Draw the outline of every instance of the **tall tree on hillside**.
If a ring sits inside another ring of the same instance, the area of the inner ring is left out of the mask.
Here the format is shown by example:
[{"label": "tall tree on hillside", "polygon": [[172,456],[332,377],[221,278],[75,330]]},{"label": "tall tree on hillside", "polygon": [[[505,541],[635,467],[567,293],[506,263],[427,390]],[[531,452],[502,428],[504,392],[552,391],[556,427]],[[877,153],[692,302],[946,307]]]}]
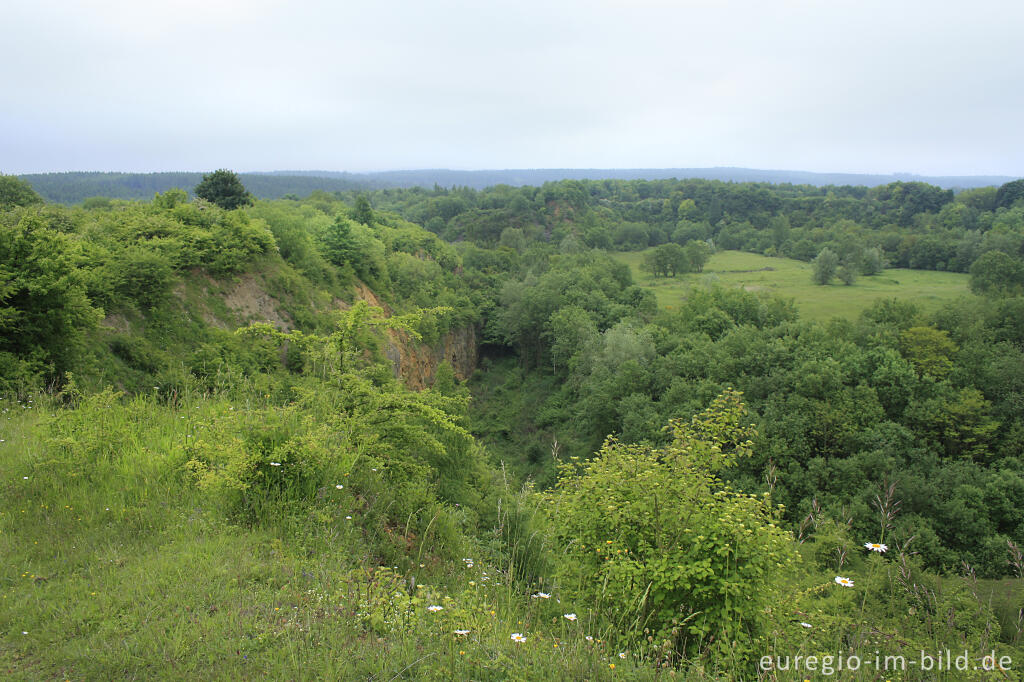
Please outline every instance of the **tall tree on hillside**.
[{"label": "tall tree on hillside", "polygon": [[360,194],[356,199],[352,217],[356,222],[369,226],[375,222],[375,217],[368,199],[365,195]]},{"label": "tall tree on hillside", "polygon": [[202,181],[196,186],[194,191],[197,196],[225,209],[230,210],[253,204],[253,197],[245,188],[235,173],[226,169],[220,169],[208,174],[204,175]]}]

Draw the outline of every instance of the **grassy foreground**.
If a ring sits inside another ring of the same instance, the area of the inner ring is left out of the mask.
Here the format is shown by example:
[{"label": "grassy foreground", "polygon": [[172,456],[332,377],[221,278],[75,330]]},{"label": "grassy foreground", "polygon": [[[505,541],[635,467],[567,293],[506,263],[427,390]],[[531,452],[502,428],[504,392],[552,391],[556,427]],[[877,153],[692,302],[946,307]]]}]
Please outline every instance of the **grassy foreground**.
[{"label": "grassy foreground", "polygon": [[32,402],[0,402],[0,650],[0,678],[7,680],[199,679],[210,680],[273,679],[654,679],[658,674],[609,649],[601,632],[591,631],[584,617],[569,621],[556,593],[546,599],[532,598],[509,580],[509,568],[487,564],[481,547],[466,546],[464,560],[445,563],[426,551],[393,567],[379,567],[369,555],[373,529],[359,518],[366,505],[341,482],[325,490],[314,506],[265,505],[255,521],[240,522],[187,480],[182,465],[189,442],[220,429],[262,419],[271,407],[202,396],[172,407],[153,397],[134,398],[126,407],[91,405],[85,419],[59,436],[52,424],[79,417],[39,395]]},{"label": "grassy foreground", "polygon": [[717,282],[729,287],[741,287],[749,291],[761,291],[795,300],[802,318],[823,321],[835,317],[854,318],[878,298],[897,298],[913,302],[924,311],[933,311],[962,297],[971,295],[968,288],[968,275],[960,273],[901,269],[889,269],[876,276],[858,278],[853,286],[846,286],[837,280],[826,286],[815,285],[811,280],[812,266],[805,262],[737,251],[721,251],[713,255],[702,273],[691,273],[673,278],[655,277],[639,269],[646,252],[615,252],[614,257],[630,266],[635,282],[655,292],[660,307],[670,308],[680,305],[690,287],[706,282]]}]

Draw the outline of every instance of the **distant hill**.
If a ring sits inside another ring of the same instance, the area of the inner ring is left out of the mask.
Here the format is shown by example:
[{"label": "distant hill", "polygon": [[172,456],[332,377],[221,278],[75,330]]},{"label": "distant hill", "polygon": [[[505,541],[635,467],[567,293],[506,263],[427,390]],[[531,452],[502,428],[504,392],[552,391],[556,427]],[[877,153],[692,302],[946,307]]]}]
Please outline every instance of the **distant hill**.
[{"label": "distant hill", "polygon": [[947,189],[963,189],[1001,185],[1017,178],[1009,176],[923,176],[905,173],[889,174],[822,173],[805,171],[770,170],[729,167],[708,168],[622,169],[516,169],[494,170],[455,170],[441,169],[385,171],[365,174],[325,171],[275,171],[270,175],[329,177],[370,183],[380,187],[443,186],[466,186],[478,189],[499,184],[515,186],[538,186],[544,183],[568,179],[590,180],[613,179],[629,180],[685,179],[694,178],[738,182],[761,182],[777,184],[838,185],[877,186],[899,181],[908,182],[912,181],[923,182]]},{"label": "distant hill", "polygon": [[[244,185],[258,198],[275,199],[291,194],[304,197],[319,189],[326,192],[410,187],[463,186],[479,189],[500,184],[516,186],[533,185],[568,179],[683,179],[694,178],[738,182],[760,182],[778,184],[878,186],[898,181],[920,181],[948,189],[962,189],[1001,185],[1016,178],[1008,176],[921,176],[909,174],[875,175],[719,167],[715,168],[610,169],[402,170],[367,173],[354,173],[331,171],[280,171],[239,174]],[[22,175],[40,195],[50,201],[65,204],[79,203],[88,197],[101,196],[123,199],[150,199],[154,193],[177,187],[190,190],[201,180],[201,172],[127,173],[108,172],[69,172]]]}]

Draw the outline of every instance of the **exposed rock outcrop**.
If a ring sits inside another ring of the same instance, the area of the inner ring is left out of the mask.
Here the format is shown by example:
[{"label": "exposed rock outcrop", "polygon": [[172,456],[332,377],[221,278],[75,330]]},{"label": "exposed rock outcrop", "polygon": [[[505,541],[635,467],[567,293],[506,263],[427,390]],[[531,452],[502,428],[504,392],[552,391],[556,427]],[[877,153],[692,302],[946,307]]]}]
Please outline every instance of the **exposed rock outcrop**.
[{"label": "exposed rock outcrop", "polygon": [[452,330],[445,334],[436,346],[430,346],[416,342],[406,334],[399,332],[391,332],[385,354],[393,363],[396,376],[402,378],[409,388],[420,390],[432,385],[439,365],[446,360],[451,364],[458,380],[467,380],[476,368],[478,360],[478,342],[476,326],[470,326]]}]

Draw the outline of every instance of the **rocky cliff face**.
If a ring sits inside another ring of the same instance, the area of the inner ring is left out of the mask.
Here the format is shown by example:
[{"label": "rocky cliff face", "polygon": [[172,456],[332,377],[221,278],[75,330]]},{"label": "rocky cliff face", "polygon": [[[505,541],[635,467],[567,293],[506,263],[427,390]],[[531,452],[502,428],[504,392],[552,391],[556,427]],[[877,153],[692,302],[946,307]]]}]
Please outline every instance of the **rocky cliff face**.
[{"label": "rocky cliff face", "polygon": [[473,325],[449,331],[436,346],[429,346],[419,343],[400,332],[392,332],[386,349],[387,357],[392,361],[396,376],[401,377],[408,387],[417,390],[432,386],[439,363],[446,361],[452,365],[456,376],[459,380],[466,380],[476,368],[478,359],[478,343],[477,330]]},{"label": "rocky cliff face", "polygon": [[[419,390],[432,386],[437,368],[441,362],[448,361],[452,366],[459,381],[468,379],[476,369],[478,360],[478,334],[475,325],[448,331],[436,346],[429,346],[416,341],[403,332],[392,330],[388,331],[388,342],[384,352],[393,364],[395,376],[401,378],[410,389]],[[387,304],[380,300],[371,289],[361,282],[357,282],[355,288],[357,298],[366,301],[369,305],[382,308],[388,316],[391,312]]]}]

